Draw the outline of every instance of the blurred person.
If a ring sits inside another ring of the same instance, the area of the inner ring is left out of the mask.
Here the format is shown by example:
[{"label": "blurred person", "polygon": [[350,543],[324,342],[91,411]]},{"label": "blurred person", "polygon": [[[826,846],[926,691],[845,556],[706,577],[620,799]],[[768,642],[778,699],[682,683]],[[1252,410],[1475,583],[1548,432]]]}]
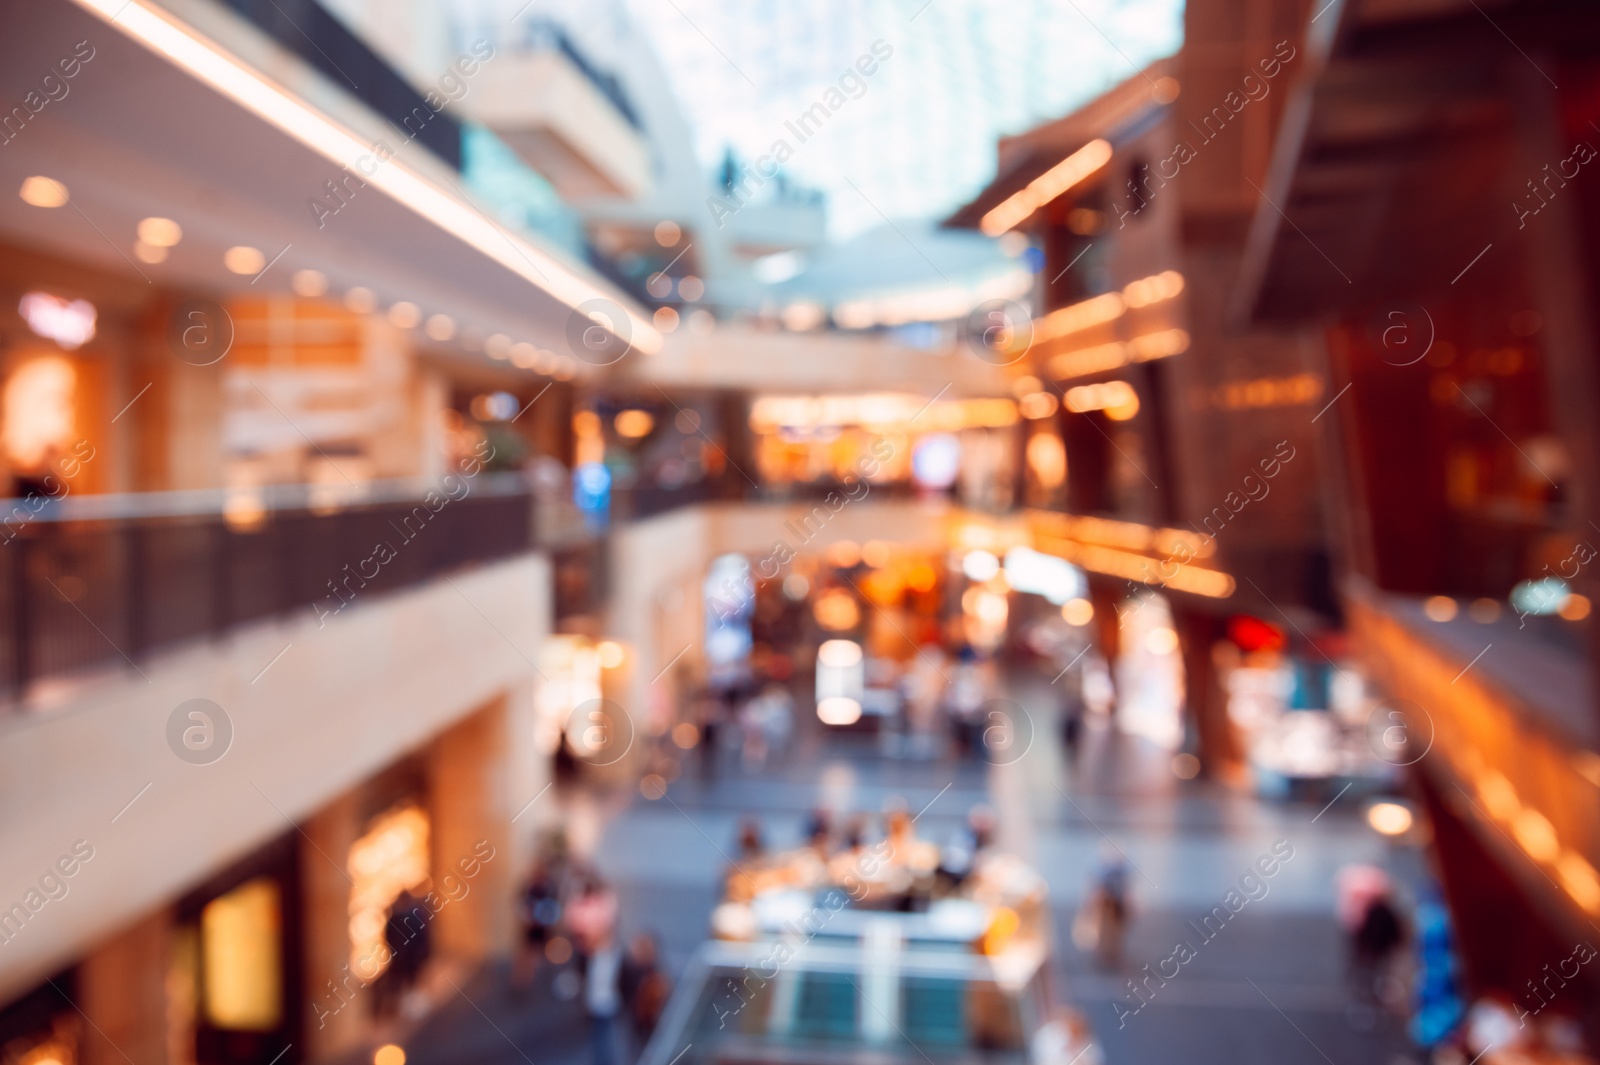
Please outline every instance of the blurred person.
[{"label": "blurred person", "polygon": [[741,764],[746,773],[756,773],[765,768],[768,752],[768,739],[763,719],[766,708],[763,699],[759,697],[748,701],[740,711],[737,719],[741,740]]},{"label": "blurred person", "polygon": [[767,853],[760,820],[752,816],[747,816],[740,821],[736,848],[738,857],[734,859],[724,873],[724,898],[730,901],[746,902],[753,898],[756,890],[755,874],[764,862]]},{"label": "blurred person", "polygon": [[615,893],[598,874],[590,870],[583,870],[576,877],[577,883],[571,900],[565,908],[565,922],[577,948],[586,955],[591,954],[614,937],[618,913],[618,900]]},{"label": "blurred person", "polygon": [[769,683],[762,693],[767,705],[763,721],[769,751],[781,759],[786,755],[794,724],[794,699],[788,688],[781,684]]},{"label": "blurred person", "polygon": [[740,822],[738,845],[741,861],[758,861],[765,857],[766,851],[761,821],[755,816],[747,816]]},{"label": "blurred person", "polygon": [[884,815],[886,837],[890,850],[890,860],[923,871],[932,871],[937,865],[937,848],[932,844],[917,837],[915,819],[903,799],[895,797],[886,804]]},{"label": "blurred person", "polygon": [[623,963],[623,952],[616,939],[614,920],[595,931],[596,938],[590,939],[584,958],[584,1007],[590,1023],[591,1065],[616,1065],[619,1059],[618,1042],[620,1033],[616,1022],[623,1009],[621,982]]},{"label": "blurred person", "polygon": [[558,828],[552,831],[541,846],[535,864],[521,895],[519,916],[523,927],[523,941],[513,961],[511,985],[515,992],[525,989],[535,976],[548,945],[561,923],[565,898],[573,868],[564,831]]},{"label": "blurred person", "polygon": [[979,804],[970,809],[966,822],[954,830],[949,841],[942,850],[937,873],[944,887],[952,892],[960,887],[971,875],[992,844],[994,828],[994,813],[987,805]]},{"label": "blurred person", "polygon": [[748,771],[758,772],[765,768],[768,758],[774,753],[781,754],[786,747],[793,723],[793,700],[782,685],[768,683],[758,696],[748,701],[740,712],[740,723],[743,740],[742,751],[744,768]]},{"label": "blurred person", "polygon": [[958,751],[964,757],[982,753],[984,725],[983,708],[989,696],[989,679],[974,648],[964,645],[958,655],[958,662],[951,674],[947,702]]},{"label": "blurred person", "polygon": [[1087,708],[1077,677],[1067,677],[1061,704],[1061,728],[1063,748],[1069,768],[1076,769],[1082,742]]},{"label": "blurred person", "polygon": [[698,722],[700,733],[700,746],[699,769],[702,780],[709,783],[715,775],[721,721],[724,703],[720,695],[709,692],[698,700]]},{"label": "blurred person", "polygon": [[803,836],[807,845],[821,858],[826,860],[831,851],[832,821],[830,813],[825,809],[818,807],[811,810],[806,819],[803,829]]},{"label": "blurred person", "polygon": [[385,943],[389,953],[389,964],[380,977],[376,988],[375,1011],[379,1016],[392,1016],[401,1012],[405,996],[414,986],[431,953],[431,937],[429,923],[432,913],[425,901],[426,891],[413,888],[402,892],[390,906],[385,926]]},{"label": "blurred person", "polygon": [[905,703],[904,707],[907,730],[914,748],[932,748],[942,698],[948,684],[945,655],[935,642],[929,641],[919,650],[901,681]]},{"label": "blurred person", "polygon": [[1351,865],[1340,869],[1336,876],[1336,914],[1347,936],[1347,976],[1354,999],[1349,1018],[1359,1029],[1370,1029],[1375,1023],[1377,1010],[1384,1005],[1386,985],[1392,982],[1395,958],[1408,937],[1394,898],[1392,883],[1386,871],[1371,865]]},{"label": "blurred person", "polygon": [[1398,1002],[1403,998],[1392,990],[1396,982],[1394,963],[1408,939],[1403,919],[1389,894],[1372,899],[1350,940],[1350,974],[1357,1001],[1353,1017],[1360,1027],[1372,1027],[1378,1009]]},{"label": "blurred person", "polygon": [[843,882],[847,876],[862,877],[867,856],[867,838],[869,830],[869,819],[865,814],[856,813],[849,816],[840,837],[840,847],[829,860],[828,865],[835,882]]},{"label": "blurred person", "polygon": [[1126,860],[1109,840],[1101,845],[1098,866],[1092,886],[1074,922],[1073,939],[1079,949],[1094,951],[1102,967],[1115,968],[1121,964],[1123,944],[1129,919],[1128,872]]},{"label": "blurred person", "polygon": [[671,990],[670,982],[660,968],[659,959],[660,952],[658,940],[654,933],[642,932],[632,936],[627,953],[622,962],[619,984],[623,1003],[627,1011],[631,1030],[637,1047],[641,1049],[647,1044],[657,1025]]},{"label": "blurred person", "polygon": [[842,842],[844,851],[851,854],[858,852],[864,847],[868,830],[868,819],[866,815],[857,813],[851,816],[846,825]]},{"label": "blurred person", "polygon": [[1093,1033],[1084,1017],[1077,1010],[1058,1006],[1052,1012],[1049,1022],[1040,1026],[1030,1041],[1030,1057],[1034,1065],[1101,1065],[1104,1059],[1099,1048],[1093,1041]]}]

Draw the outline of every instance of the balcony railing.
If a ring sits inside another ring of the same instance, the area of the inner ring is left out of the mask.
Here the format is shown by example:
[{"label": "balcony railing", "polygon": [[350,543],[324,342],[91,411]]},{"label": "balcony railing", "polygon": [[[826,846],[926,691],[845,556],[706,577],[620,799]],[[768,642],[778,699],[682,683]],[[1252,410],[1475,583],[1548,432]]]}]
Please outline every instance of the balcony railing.
[{"label": "balcony railing", "polygon": [[440,487],[430,495],[414,484],[379,484],[356,494],[296,485],[253,495],[203,492],[69,498],[45,503],[12,500],[0,505],[0,689],[22,694],[33,682],[118,665],[136,669],[153,651],[220,634],[245,623],[298,610],[336,611],[345,600],[384,594],[471,565],[510,556],[532,548],[533,499],[520,476],[482,474],[454,499]]}]

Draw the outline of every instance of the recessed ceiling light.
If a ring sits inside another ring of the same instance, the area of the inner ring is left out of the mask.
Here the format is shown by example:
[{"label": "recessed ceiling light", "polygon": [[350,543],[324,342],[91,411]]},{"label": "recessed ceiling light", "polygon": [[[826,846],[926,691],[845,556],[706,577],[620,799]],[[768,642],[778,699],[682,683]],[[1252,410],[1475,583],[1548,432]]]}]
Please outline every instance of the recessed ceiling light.
[{"label": "recessed ceiling light", "polygon": [[291,278],[291,288],[296,294],[306,298],[314,298],[324,295],[328,288],[328,280],[325,274],[315,269],[302,269],[295,272]]},{"label": "recessed ceiling light", "polygon": [[166,246],[153,245],[142,240],[135,242],[134,248],[135,256],[141,261],[148,264],[158,264],[164,262],[168,256],[168,250]]},{"label": "recessed ceiling light", "polygon": [[442,314],[435,314],[428,319],[425,328],[425,332],[430,338],[441,342],[450,340],[455,334],[455,323],[449,316]]},{"label": "recessed ceiling light", "polygon": [[391,306],[387,316],[390,323],[399,328],[406,329],[413,328],[418,325],[421,319],[420,311],[416,304],[406,301],[399,301]]},{"label": "recessed ceiling light", "polygon": [[346,308],[355,313],[370,313],[376,306],[374,293],[368,288],[357,286],[348,290],[345,296],[344,301]]},{"label": "recessed ceiling light", "polygon": [[1414,819],[1412,813],[1406,806],[1392,802],[1377,802],[1368,809],[1366,817],[1369,824],[1376,831],[1387,836],[1399,836],[1410,830]]},{"label": "recessed ceiling light", "polygon": [[30,176],[24,180],[18,194],[27,204],[45,208],[55,208],[66,204],[69,199],[67,187],[61,182],[42,176]]},{"label": "recessed ceiling light", "polygon": [[261,251],[253,247],[240,245],[229,248],[224,254],[224,264],[229,271],[241,275],[259,274],[265,265],[265,257]]},{"label": "recessed ceiling light", "polygon": [[137,233],[139,241],[152,247],[169,248],[180,242],[182,238],[182,231],[180,226],[172,220],[164,217],[147,217],[138,224]]}]

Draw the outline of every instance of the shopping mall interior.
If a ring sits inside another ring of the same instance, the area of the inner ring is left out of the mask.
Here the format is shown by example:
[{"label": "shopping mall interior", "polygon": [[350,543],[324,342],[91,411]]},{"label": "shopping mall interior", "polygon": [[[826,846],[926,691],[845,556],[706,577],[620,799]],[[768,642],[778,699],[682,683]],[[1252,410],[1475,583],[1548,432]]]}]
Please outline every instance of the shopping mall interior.
[{"label": "shopping mall interior", "polygon": [[1600,426],[1600,7],[1573,0],[0,0],[0,1065],[1405,1065],[1583,1065],[1600,1061],[1600,632]]}]

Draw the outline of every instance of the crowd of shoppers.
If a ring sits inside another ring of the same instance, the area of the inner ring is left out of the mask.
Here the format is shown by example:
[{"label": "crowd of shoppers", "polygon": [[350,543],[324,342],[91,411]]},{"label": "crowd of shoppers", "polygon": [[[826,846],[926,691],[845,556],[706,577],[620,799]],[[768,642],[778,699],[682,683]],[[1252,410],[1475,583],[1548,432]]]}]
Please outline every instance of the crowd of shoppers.
[{"label": "crowd of shoppers", "polygon": [[512,988],[526,993],[543,963],[568,967],[576,975],[589,1030],[593,1065],[618,1065],[625,1057],[625,1044],[641,1051],[654,1030],[670,992],[670,982],[661,968],[659,944],[653,932],[637,930],[624,946],[619,924],[619,901],[615,891],[593,865],[571,851],[564,832],[555,829],[547,836],[521,895],[522,944],[513,966]]}]

